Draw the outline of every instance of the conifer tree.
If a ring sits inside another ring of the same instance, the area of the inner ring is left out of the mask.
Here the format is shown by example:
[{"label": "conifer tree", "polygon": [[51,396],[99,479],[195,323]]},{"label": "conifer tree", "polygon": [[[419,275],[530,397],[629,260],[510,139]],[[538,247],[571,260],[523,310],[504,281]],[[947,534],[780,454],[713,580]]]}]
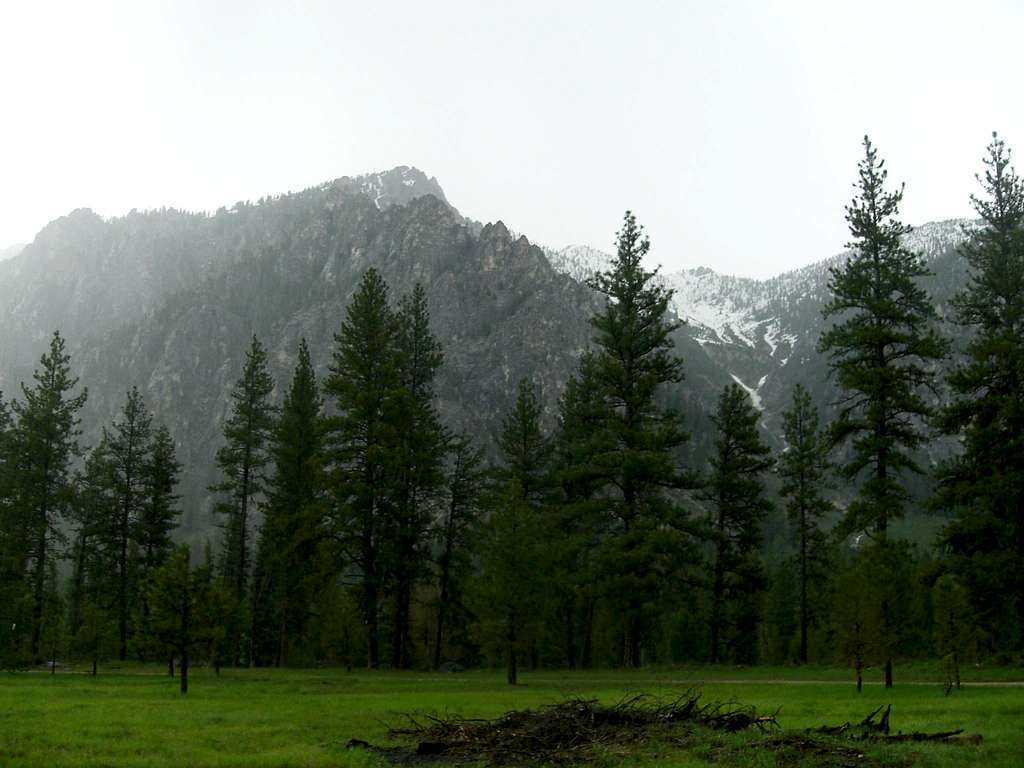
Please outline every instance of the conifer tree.
[{"label": "conifer tree", "polygon": [[299,344],[298,361],[273,437],[270,451],[273,462],[273,475],[268,487],[263,526],[260,532],[260,559],[264,561],[270,584],[270,597],[275,617],[275,661],[280,667],[288,664],[292,645],[302,634],[308,616],[318,543],[323,538],[321,492],[322,402],[307,343],[303,338]]},{"label": "conifer tree", "polygon": [[160,426],[154,431],[149,459],[144,469],[145,475],[143,486],[144,500],[134,530],[133,540],[136,552],[136,568],[139,587],[141,632],[144,638],[150,635],[146,626],[149,620],[148,589],[156,569],[164,563],[173,548],[171,533],[177,527],[180,510],[177,506],[179,498],[176,491],[181,466],[177,459],[174,441],[165,426]]},{"label": "conifer tree", "polygon": [[251,566],[250,530],[255,509],[265,490],[265,470],[269,460],[268,448],[275,422],[275,409],[269,400],[274,384],[267,367],[267,357],[262,345],[254,335],[246,355],[242,373],[231,394],[232,411],[224,426],[225,445],[217,451],[216,460],[223,477],[222,482],[211,489],[224,496],[215,509],[224,518],[223,527],[224,531],[221,576],[234,602],[233,615],[229,641],[235,666],[241,662],[242,629],[245,623],[247,589]]},{"label": "conifer tree", "polygon": [[957,511],[957,518],[943,531],[943,540],[951,553],[955,570],[970,591],[982,621],[1003,647],[1008,647],[1015,635],[1018,650],[1024,649],[1024,526],[1024,184],[1011,165],[1011,152],[994,133],[980,181],[985,197],[970,197],[981,222],[960,249],[970,268],[969,286],[956,297],[957,322],[974,331],[966,350],[966,360],[947,377],[955,399],[943,412],[940,423],[946,433],[963,435],[963,453],[942,470],[937,505]]},{"label": "conifer tree", "polygon": [[334,401],[338,414],[328,420],[327,440],[331,490],[334,508],[334,533],[346,562],[355,568],[359,584],[359,600],[367,635],[367,664],[371,669],[379,666],[379,615],[386,574],[383,549],[392,502],[395,435],[401,375],[398,351],[399,328],[395,314],[389,305],[387,286],[378,272],[371,268],[365,273],[349,305],[341,330],[336,336],[330,375],[324,383],[324,390]]},{"label": "conifer tree", "polygon": [[211,612],[212,603],[211,598],[212,579],[204,566],[193,570],[190,566],[190,553],[187,545],[179,545],[155,572],[149,588],[148,602],[152,607],[150,630],[159,641],[172,648],[180,660],[179,665],[180,691],[184,696],[188,691],[190,665],[194,656],[209,647],[210,638],[218,630]]},{"label": "conifer tree", "polygon": [[799,660],[806,664],[808,660],[808,631],[810,623],[808,589],[810,582],[824,578],[825,537],[819,526],[822,517],[833,509],[832,503],[824,497],[823,492],[828,470],[826,436],[820,431],[818,411],[813,406],[809,392],[800,383],[794,389],[790,409],[783,413],[784,434],[788,447],[779,459],[778,468],[782,482],[781,495],[787,499],[786,510],[796,535],[799,578],[799,619],[800,639]]},{"label": "conifer tree", "polygon": [[129,627],[130,603],[136,584],[130,548],[137,535],[137,529],[145,503],[146,471],[151,455],[152,419],[137,388],[133,386],[129,392],[119,420],[113,423],[111,430],[104,429],[105,457],[110,463],[110,476],[116,501],[112,518],[107,521],[103,533],[116,575],[117,609],[119,636],[118,658],[123,661],[127,658]]},{"label": "conifer tree", "polygon": [[389,523],[389,556],[394,586],[394,613],[392,619],[392,668],[408,668],[411,663],[410,642],[410,610],[414,583],[424,575],[428,553],[427,547],[432,520],[444,481],[443,464],[447,437],[436,408],[434,380],[443,360],[441,346],[431,332],[429,311],[423,286],[417,283],[411,295],[402,298],[396,315],[400,389],[396,418],[401,427],[394,432],[397,438],[393,516]]},{"label": "conifer tree", "polygon": [[181,512],[177,505],[179,498],[176,492],[181,465],[177,458],[175,444],[168,429],[161,425],[154,431],[148,463],[145,467],[144,489],[144,501],[135,530],[135,540],[139,548],[141,570],[143,578],[162,563],[173,548],[171,533],[177,526]]},{"label": "conifer tree", "polygon": [[542,591],[549,563],[542,543],[549,537],[544,513],[548,494],[550,443],[540,426],[541,406],[534,385],[523,378],[517,386],[516,400],[504,419],[497,441],[501,454],[501,461],[494,471],[496,481],[489,498],[490,516],[484,529],[481,556],[481,575],[474,586],[483,637],[505,656],[508,684],[515,685],[518,680],[518,657],[536,641],[546,596]]},{"label": "conifer tree", "polygon": [[644,623],[648,612],[663,590],[664,580],[685,556],[689,537],[684,514],[665,491],[687,485],[678,465],[677,450],[686,439],[677,413],[658,406],[657,395],[661,386],[683,380],[682,361],[673,355],[671,334],[680,324],[667,315],[673,291],[664,288],[642,264],[651,244],[631,212],[627,212],[617,240],[617,252],[609,270],[596,274],[589,285],[607,298],[603,310],[591,319],[595,334],[594,375],[603,393],[608,411],[604,427],[609,444],[598,460],[604,477],[607,535],[602,558],[608,571],[610,596],[624,621],[623,663],[638,667],[642,662]]},{"label": "conifer tree", "polygon": [[559,402],[559,422],[554,451],[555,476],[561,491],[554,541],[555,569],[554,585],[559,595],[559,615],[564,627],[565,660],[569,668],[593,666],[594,615],[599,592],[597,548],[599,544],[604,503],[601,493],[606,477],[598,459],[609,449],[610,443],[605,425],[609,415],[605,396],[597,379],[593,355],[588,352],[582,357],[577,374],[570,378]]},{"label": "conifer tree", "polygon": [[433,654],[433,669],[439,669],[443,646],[453,614],[465,612],[463,594],[474,540],[479,534],[482,498],[485,483],[482,452],[474,447],[466,436],[456,436],[448,447],[449,464],[446,478],[447,502],[438,524],[439,554],[437,567],[438,577],[438,602]]},{"label": "conifer tree", "polygon": [[766,581],[759,557],[759,549],[762,542],[762,521],[772,506],[765,496],[763,473],[773,465],[770,450],[761,439],[758,428],[760,414],[753,406],[747,393],[736,384],[729,384],[722,393],[713,420],[718,430],[715,453],[711,460],[712,471],[705,494],[712,508],[708,535],[712,549],[711,575],[710,660],[715,663],[725,660],[726,634],[730,627],[736,628],[731,644],[737,661],[748,664],[756,660],[756,628],[759,617],[758,593],[764,590]]},{"label": "conifer tree", "polygon": [[60,527],[72,496],[71,459],[78,455],[79,413],[87,398],[86,389],[76,396],[71,394],[77,385],[77,379],[72,376],[63,338],[55,331],[48,351],[33,374],[34,386],[22,385],[23,401],[15,401],[13,408],[17,421],[13,436],[15,453],[18,457],[16,472],[18,516],[25,527],[31,569],[29,575],[32,605],[31,653],[34,658],[39,659],[47,574],[50,563],[57,555],[56,547],[65,539]]},{"label": "conifer tree", "polygon": [[[851,443],[851,454],[839,470],[850,481],[866,473],[856,500],[850,504],[842,523],[843,531],[866,531],[882,547],[886,547],[889,521],[902,513],[906,495],[898,479],[901,472],[920,472],[911,452],[924,440],[922,421],[933,413],[920,390],[933,385],[933,373],[928,366],[945,357],[947,345],[931,326],[937,316],[927,292],[916,281],[929,273],[920,256],[905,249],[900,240],[910,229],[896,218],[904,190],[886,191],[887,171],[868,138],[864,139],[865,157],[859,164],[858,194],[845,210],[852,236],[851,255],[842,267],[832,268],[829,288],[833,296],[824,309],[825,317],[838,320],[822,334],[818,349],[829,356],[829,364],[842,391],[838,419],[831,425],[830,436],[833,445]],[[886,685],[892,687],[892,661],[886,660]],[[883,618],[891,606],[882,605]],[[887,574],[877,574],[884,581]]]}]

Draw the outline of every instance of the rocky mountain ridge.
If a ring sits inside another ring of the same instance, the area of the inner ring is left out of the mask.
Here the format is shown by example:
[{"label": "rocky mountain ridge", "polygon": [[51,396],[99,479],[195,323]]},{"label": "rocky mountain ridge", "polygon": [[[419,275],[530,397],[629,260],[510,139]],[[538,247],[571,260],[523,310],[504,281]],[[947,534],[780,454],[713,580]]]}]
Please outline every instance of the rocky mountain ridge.
[{"label": "rocky mountain ridge", "polygon": [[[290,379],[300,337],[308,340],[318,372],[323,376],[349,299],[367,266],[380,270],[397,297],[419,281],[426,287],[434,329],[446,352],[437,387],[444,420],[488,448],[520,377],[530,378],[541,392],[548,424],[554,424],[557,400],[593,335],[589,320],[602,301],[583,281],[608,261],[606,253],[579,246],[557,252],[542,249],[498,222],[482,225],[462,216],[447,200],[436,179],[404,165],[386,172],[339,179],[299,192],[235,204],[211,214],[164,209],[105,219],[84,208],[50,223],[18,255],[0,263],[0,388],[10,397],[30,375],[54,328],[67,337],[75,371],[91,392],[83,421],[83,445],[95,444],[101,426],[116,416],[129,386],[139,385],[157,419],[169,425],[185,468],[182,487],[186,535],[204,536],[212,526],[210,484],[217,480],[212,457],[219,446],[230,393],[252,334],[264,341],[280,396]],[[715,438],[708,416],[723,386],[738,380],[763,410],[766,435],[780,448],[780,416],[795,380],[805,381],[826,405],[831,395],[823,362],[814,352],[829,267],[839,256],[764,282],[724,276],[706,268],[663,275],[676,292],[676,311],[689,323],[673,336],[686,368],[686,382],[665,393],[666,402],[682,410],[692,436],[686,461],[700,467]],[[930,255],[944,301],[963,281],[963,268],[953,254],[955,222],[920,227],[914,235]]]}]

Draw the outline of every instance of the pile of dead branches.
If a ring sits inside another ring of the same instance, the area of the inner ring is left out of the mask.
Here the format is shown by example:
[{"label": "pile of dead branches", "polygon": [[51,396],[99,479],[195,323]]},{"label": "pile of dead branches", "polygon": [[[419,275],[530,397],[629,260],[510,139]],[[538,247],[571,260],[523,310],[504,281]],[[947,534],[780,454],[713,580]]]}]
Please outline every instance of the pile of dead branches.
[{"label": "pile of dead branches", "polygon": [[[892,708],[891,704],[884,708],[880,706],[869,714],[857,724],[847,722],[840,725],[825,725],[812,729],[808,729],[807,733],[839,737],[851,741],[870,741],[890,743],[903,742],[935,742],[969,744],[979,744],[982,737],[978,734],[965,734],[963,729],[948,731],[927,732],[891,733],[889,720]],[[876,720],[880,712],[882,716]]]},{"label": "pile of dead branches", "polygon": [[[698,692],[689,692],[681,697],[667,702],[644,694],[630,697],[611,705],[604,705],[593,699],[576,698],[531,710],[511,711],[493,720],[431,715],[410,716],[405,726],[391,729],[390,737],[416,740],[415,755],[434,756],[453,761],[485,760],[494,765],[527,762],[571,764],[590,760],[598,746],[635,745],[653,737],[663,737],[675,727],[693,725],[735,733],[752,727],[764,731],[778,726],[775,714],[759,716],[753,708],[733,703],[702,703]],[[363,741],[349,745],[375,749]],[[395,757],[395,749],[377,751]]]}]

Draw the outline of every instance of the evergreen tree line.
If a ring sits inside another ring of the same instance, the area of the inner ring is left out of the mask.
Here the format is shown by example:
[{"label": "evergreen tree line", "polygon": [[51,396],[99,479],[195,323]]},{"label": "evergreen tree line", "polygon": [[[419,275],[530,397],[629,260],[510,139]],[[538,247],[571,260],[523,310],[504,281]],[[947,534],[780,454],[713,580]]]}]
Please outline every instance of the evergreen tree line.
[{"label": "evergreen tree line", "polygon": [[[523,379],[494,439],[454,433],[440,419],[434,383],[443,361],[422,285],[394,302],[379,272],[366,271],[336,335],[328,375],[318,381],[305,340],[299,344],[295,374],[278,405],[263,346],[254,336],[230,400],[214,493],[219,533],[201,556],[173,543],[178,465],[172,435],[154,423],[137,388],[129,390],[123,410],[88,454],[78,448],[78,414],[84,402],[59,333],[18,401],[0,401],[0,655],[7,666],[64,658],[162,660],[186,689],[189,663],[241,666],[336,664],[397,668],[501,664],[514,684],[521,666],[634,666],[695,660],[716,663],[842,661],[857,672],[878,666],[891,686],[895,659],[940,655],[957,681],[964,658],[1020,658],[1024,644],[1024,192],[1003,141],[993,136],[974,206],[981,220],[962,249],[972,277],[955,302],[955,321],[971,331],[970,343],[946,380],[950,401],[937,407],[937,365],[950,353],[931,299],[920,284],[927,265],[901,244],[909,229],[897,219],[903,191],[887,187],[887,171],[868,138],[848,214],[851,256],[831,273],[827,328],[819,341],[836,385],[836,419],[824,426],[807,390],[797,385],[784,418],[785,452],[773,457],[749,394],[733,383],[723,390],[712,418],[717,438],[708,467],[684,467],[685,427],[664,396],[667,386],[684,383],[683,362],[673,354],[671,293],[643,263],[651,244],[627,211],[611,267],[590,281],[607,302],[593,318],[594,340],[550,415],[530,381]],[[907,509],[906,477],[933,471],[938,490],[929,505],[950,517],[933,552],[920,552],[893,535],[891,525]],[[914,456],[936,430],[961,438],[962,452],[942,467],[919,468]],[[788,518],[791,556],[767,556],[763,530],[777,503]],[[835,503],[842,482],[857,490],[844,509]]]}]

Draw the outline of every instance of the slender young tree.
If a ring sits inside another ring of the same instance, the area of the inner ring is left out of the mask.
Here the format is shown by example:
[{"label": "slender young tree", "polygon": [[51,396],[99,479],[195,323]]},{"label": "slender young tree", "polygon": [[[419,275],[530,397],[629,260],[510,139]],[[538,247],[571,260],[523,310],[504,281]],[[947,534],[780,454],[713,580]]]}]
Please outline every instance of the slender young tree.
[{"label": "slender young tree", "polygon": [[596,460],[605,478],[603,493],[606,499],[605,544],[602,555],[611,579],[609,593],[624,621],[622,662],[636,667],[642,663],[645,617],[663,590],[665,578],[675,569],[673,561],[683,554],[687,540],[685,516],[666,491],[686,486],[686,479],[678,464],[677,449],[687,440],[677,413],[659,406],[657,396],[660,387],[683,380],[682,361],[673,355],[671,334],[679,325],[668,313],[673,291],[664,288],[642,264],[651,245],[631,212],[627,212],[617,239],[617,251],[609,270],[596,274],[589,285],[607,298],[603,309],[590,320],[595,330],[594,376],[604,395],[607,411],[605,426],[610,444]]},{"label": "slender young tree", "polygon": [[131,599],[135,590],[136,582],[130,551],[145,504],[145,489],[146,473],[152,449],[152,419],[137,388],[133,386],[129,392],[119,420],[115,421],[110,430],[104,429],[105,457],[110,463],[110,476],[116,501],[112,517],[104,527],[103,535],[117,576],[117,608],[119,639],[118,658],[123,661],[127,658]]},{"label": "slender young tree", "polygon": [[985,196],[970,198],[982,225],[971,230],[961,250],[970,268],[969,286],[956,297],[957,322],[973,331],[964,360],[947,378],[954,397],[939,420],[944,432],[963,436],[963,453],[941,471],[937,506],[957,511],[957,518],[942,532],[957,574],[969,589],[984,624],[1000,645],[1008,648],[1015,637],[1018,650],[1024,650],[1024,560],[1024,183],[1011,165],[1011,152],[994,133],[980,181]]},{"label": "slender young tree", "polygon": [[820,526],[821,518],[833,510],[833,504],[823,495],[828,469],[826,437],[820,429],[818,412],[813,405],[809,393],[800,383],[794,389],[790,409],[783,413],[784,434],[788,447],[779,459],[778,468],[782,481],[781,494],[786,500],[787,515],[795,533],[799,571],[799,625],[800,639],[799,660],[806,665],[808,659],[808,631],[810,623],[808,589],[811,581],[822,577],[825,557],[825,538]]},{"label": "slender young tree", "polygon": [[[856,500],[850,504],[842,524],[845,531],[864,530],[883,549],[887,544],[889,521],[902,514],[906,495],[898,478],[902,472],[921,472],[911,453],[925,440],[922,422],[933,414],[921,391],[933,385],[934,372],[928,367],[944,357],[948,346],[932,327],[937,315],[928,294],[917,281],[928,273],[921,256],[905,249],[900,240],[910,229],[896,218],[904,190],[886,191],[887,171],[868,138],[864,139],[865,158],[859,163],[858,193],[845,211],[853,238],[851,255],[842,267],[832,268],[829,288],[833,296],[824,309],[825,318],[837,320],[821,336],[818,349],[826,354],[842,392],[839,415],[829,431],[833,445],[852,444],[850,456],[840,467],[841,474],[851,480],[866,473]],[[892,659],[885,659],[886,687],[892,686]],[[883,618],[888,606],[882,605]]]},{"label": "slender young tree", "polygon": [[446,479],[447,503],[437,526],[437,537],[439,541],[437,614],[433,654],[433,669],[439,669],[449,620],[456,611],[464,613],[463,602],[464,581],[470,564],[473,542],[478,535],[481,522],[481,498],[484,488],[483,456],[481,450],[474,448],[466,436],[457,436],[451,442],[449,449],[449,464]]},{"label": "slender young tree", "polygon": [[340,333],[335,335],[335,346],[330,373],[324,384],[325,393],[333,400],[338,414],[327,421],[327,445],[329,465],[329,481],[334,507],[334,533],[346,562],[354,567],[367,639],[367,663],[370,668],[379,667],[379,615],[386,574],[383,550],[394,485],[393,450],[396,442],[394,413],[398,410],[401,385],[401,369],[398,352],[399,324],[389,304],[387,285],[376,269],[366,271],[347,311]]},{"label": "slender young tree", "polygon": [[298,361],[290,387],[285,397],[271,448],[274,469],[268,492],[259,546],[270,580],[270,597],[276,617],[276,640],[275,661],[278,666],[288,666],[292,645],[302,635],[308,616],[317,559],[317,547],[324,534],[321,497],[322,402],[307,343],[304,338],[299,345]]},{"label": "slender young tree", "polygon": [[730,627],[737,629],[731,643],[737,660],[747,664],[756,661],[756,648],[753,644],[759,619],[757,596],[767,585],[758,554],[762,539],[762,521],[772,506],[765,496],[763,475],[774,463],[758,431],[760,414],[754,407],[747,393],[736,384],[730,384],[722,392],[713,421],[718,429],[715,453],[711,460],[712,473],[704,493],[712,508],[708,535],[712,550],[711,574],[710,659],[712,663],[723,662],[726,634]]},{"label": "slender young tree", "polygon": [[212,580],[204,566],[194,570],[190,568],[190,553],[187,545],[179,545],[155,572],[149,588],[148,602],[152,607],[150,630],[159,641],[173,649],[179,659],[179,678],[181,695],[188,694],[190,664],[194,656],[209,647],[211,638],[217,631],[211,608],[213,602],[211,598]]},{"label": "slender young tree", "polygon": [[426,294],[422,285],[416,284],[411,294],[401,299],[396,318],[398,327],[397,342],[400,384],[397,419],[401,427],[395,432],[397,439],[393,516],[389,522],[388,545],[394,588],[394,610],[392,618],[392,668],[407,668],[411,665],[410,612],[413,590],[416,581],[423,578],[427,566],[429,534],[444,483],[443,466],[447,437],[436,408],[434,380],[443,360],[441,345],[432,334]]},{"label": "slender young tree", "polygon": [[241,648],[251,556],[250,530],[253,514],[265,490],[265,473],[269,458],[268,448],[275,424],[275,409],[269,399],[275,385],[267,367],[267,357],[262,345],[254,335],[246,355],[242,373],[231,394],[232,411],[224,426],[225,445],[217,452],[216,460],[223,477],[222,482],[210,489],[224,495],[216,510],[224,519],[224,531],[221,575],[234,600],[234,614],[229,641],[233,655],[232,662],[237,666],[241,661]]},{"label": "slender young tree", "polygon": [[516,401],[505,415],[497,441],[501,456],[500,464],[494,468],[495,483],[489,495],[489,518],[484,529],[481,556],[481,575],[473,584],[483,637],[506,657],[508,684],[517,685],[519,655],[531,648],[536,639],[546,597],[542,591],[549,563],[542,543],[548,538],[545,514],[548,499],[550,443],[541,426],[541,404],[533,384],[522,378],[517,387]]},{"label": "slender young tree", "polygon": [[21,520],[26,524],[31,570],[29,575],[32,593],[32,621],[31,654],[39,660],[47,575],[50,561],[57,555],[55,548],[64,540],[61,525],[72,496],[71,459],[79,454],[77,438],[80,433],[78,414],[87,399],[86,389],[76,396],[71,394],[77,385],[77,378],[72,376],[63,338],[55,331],[48,351],[33,374],[34,386],[22,385],[23,401],[16,401],[13,406],[17,422],[13,435],[14,449],[18,458],[16,469],[17,503],[21,508]]}]

